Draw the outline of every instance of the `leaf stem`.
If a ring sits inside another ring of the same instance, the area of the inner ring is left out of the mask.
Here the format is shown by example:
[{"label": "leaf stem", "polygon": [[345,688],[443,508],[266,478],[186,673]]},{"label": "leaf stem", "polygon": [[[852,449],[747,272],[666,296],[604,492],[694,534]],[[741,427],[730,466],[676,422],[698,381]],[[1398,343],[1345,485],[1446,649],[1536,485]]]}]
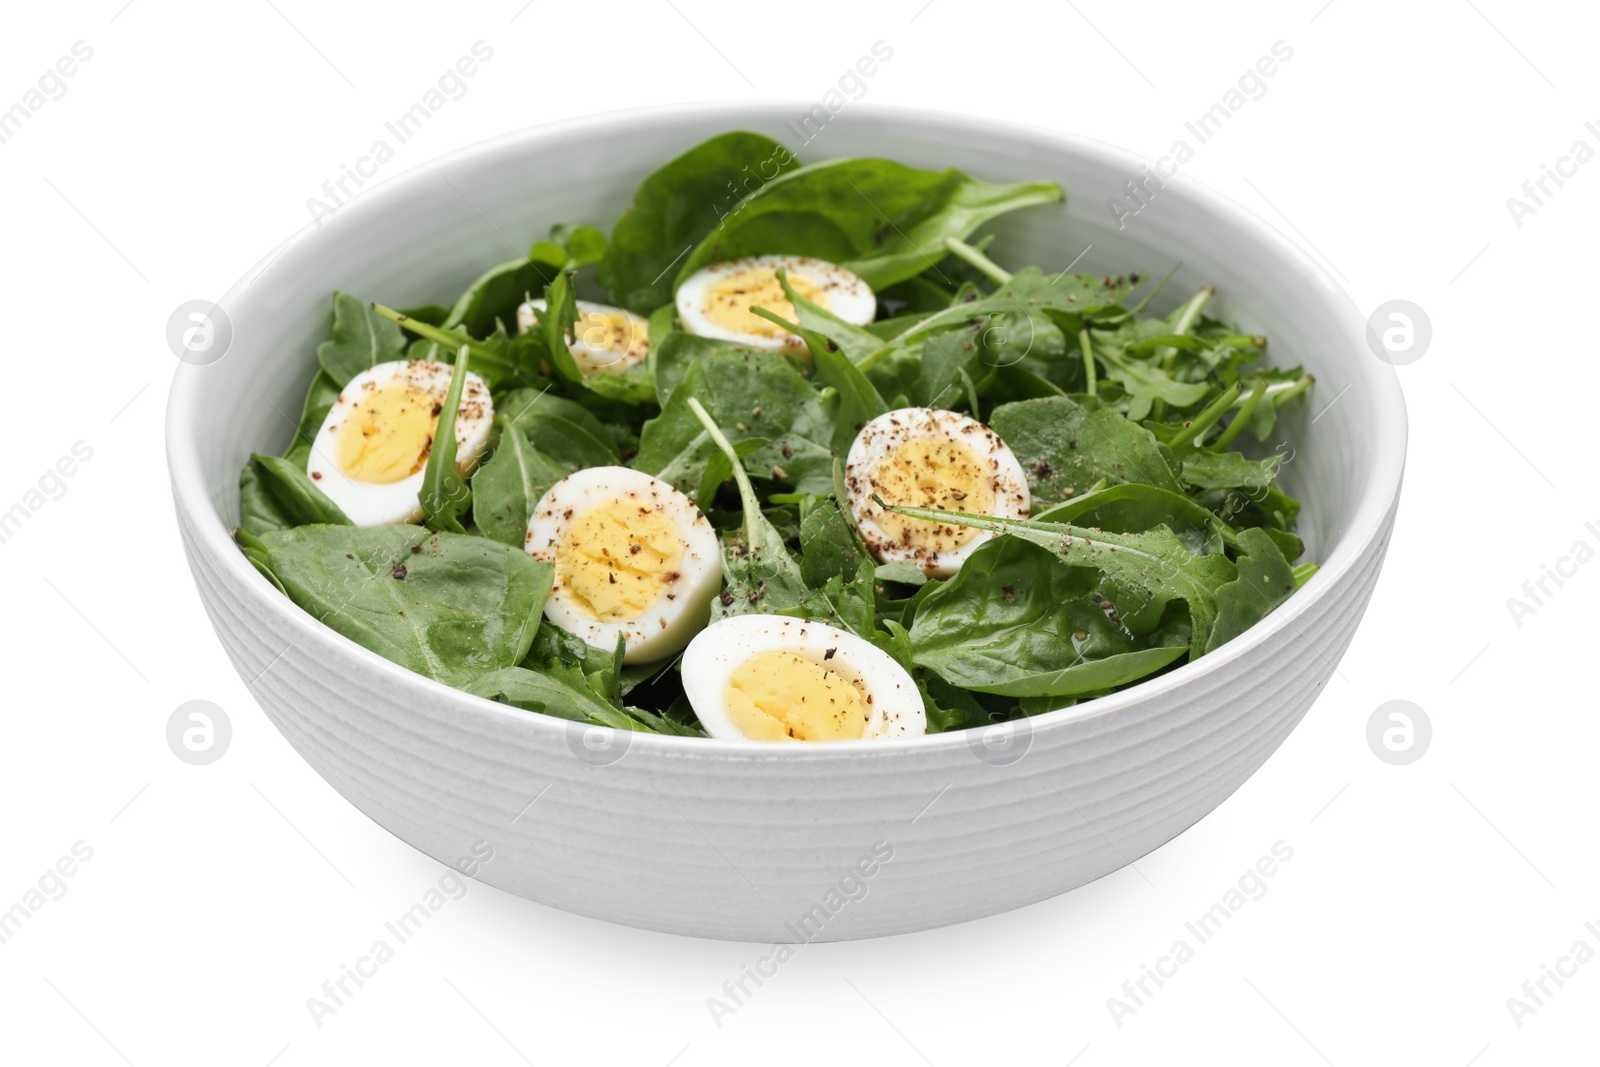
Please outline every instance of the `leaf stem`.
[{"label": "leaf stem", "polygon": [[1309,374],[1303,376],[1286,389],[1275,394],[1270,400],[1275,408],[1282,406],[1303,393],[1313,384],[1314,378]]},{"label": "leaf stem", "polygon": [[1247,396],[1234,417],[1220,435],[1209,447],[1218,451],[1224,450],[1242,430],[1250,419],[1267,389],[1268,381],[1263,377]]},{"label": "leaf stem", "polygon": [[1085,327],[1079,331],[1080,346],[1083,358],[1086,376],[1086,393],[1091,396],[1095,396],[1097,392],[1097,377],[1095,357],[1089,330]]},{"label": "leaf stem", "polygon": [[753,517],[760,514],[759,502],[742,461],[731,443],[695,397],[688,397],[687,403],[691,411],[716,446],[728,458],[740,494],[744,512],[745,544],[750,547],[756,544],[756,531]]},{"label": "leaf stem", "polygon": [[1198,442],[1229,409],[1242,390],[1242,383],[1237,382],[1224,391],[1183,427],[1173,439],[1166,444],[1175,452],[1181,448]]},{"label": "leaf stem", "polygon": [[1182,265],[1180,260],[1161,278],[1155,286],[1131,312],[1135,315],[1142,313],[1153,300],[1162,290],[1168,282]]},{"label": "leaf stem", "polygon": [[[1201,311],[1214,293],[1214,287],[1204,286],[1181,309],[1173,331],[1174,336],[1187,336],[1197,320]],[[1175,347],[1168,346],[1161,352],[1160,363],[1162,370],[1170,374],[1175,364],[1178,351]],[[1165,401],[1158,397],[1153,404],[1152,417],[1159,421],[1165,417],[1166,407]]]},{"label": "leaf stem", "polygon": [[1011,282],[1013,275],[996,264],[978,249],[954,237],[946,237],[943,244],[952,254],[965,261],[997,284],[1004,285]]}]

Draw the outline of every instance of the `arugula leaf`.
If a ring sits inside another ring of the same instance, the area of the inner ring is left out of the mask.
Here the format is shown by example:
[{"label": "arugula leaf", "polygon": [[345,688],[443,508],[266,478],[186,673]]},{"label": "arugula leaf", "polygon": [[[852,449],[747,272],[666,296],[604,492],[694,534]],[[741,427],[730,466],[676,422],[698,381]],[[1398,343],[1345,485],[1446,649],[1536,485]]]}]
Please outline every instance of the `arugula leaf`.
[{"label": "arugula leaf", "polygon": [[687,405],[709,439],[727,460],[738,487],[743,509],[742,532],[724,537],[724,588],[719,601],[713,604],[713,619],[751,612],[773,612],[798,605],[808,592],[798,564],[788,553],[783,537],[762,513],[759,500],[735,448],[697,399],[690,395]]},{"label": "arugula leaf", "polygon": [[320,490],[301,467],[286,459],[253,453],[240,475],[241,528],[258,536],[269,531],[317,523],[347,525],[351,523],[339,507]]},{"label": "arugula leaf", "polygon": [[1192,553],[1199,554],[1221,552],[1224,543],[1234,544],[1235,532],[1215,515],[1189,496],[1141,483],[1124,483],[1078,495],[1032,516],[1035,521],[1067,523],[1119,533],[1140,532],[1163,526],[1172,530]]},{"label": "arugula leaf", "polygon": [[1139,533],[1114,534],[1060,523],[997,519],[963,513],[879,504],[887,509],[909,517],[987,530],[997,534],[1023,539],[1045,548],[1073,566],[1096,568],[1109,579],[1114,590],[1112,611],[1134,631],[1147,631],[1157,625],[1167,604],[1177,599],[1187,603],[1193,624],[1193,654],[1198,657],[1216,646],[1210,636],[1218,618],[1216,589],[1237,577],[1235,565],[1222,555],[1194,555],[1172,531],[1162,527]]},{"label": "arugula leaf", "polygon": [[1237,578],[1217,590],[1218,616],[1210,639],[1212,648],[1229,641],[1260,621],[1280,605],[1297,589],[1304,579],[1291,569],[1283,554],[1265,530],[1247,529],[1239,532],[1238,541],[1241,554],[1237,562]]},{"label": "arugula leaf", "polygon": [[366,303],[342,292],[334,292],[334,317],[332,339],[321,343],[317,349],[317,357],[323,371],[338,390],[358,374],[379,364],[406,358],[404,336],[394,323],[379,314]]},{"label": "arugula leaf", "polygon": [[432,529],[461,533],[466,532],[459,518],[468,508],[470,501],[470,487],[459,471],[456,459],[458,448],[455,425],[466,382],[470,350],[464,345],[457,356],[450,384],[437,421],[429,455],[424,467],[422,484],[419,493],[425,524]]},{"label": "arugula leaf", "polygon": [[[799,325],[817,334],[836,345],[852,363],[860,363],[884,344],[880,339],[864,329],[846,322],[794,290],[790,285],[785,268],[777,268],[776,277],[785,295],[795,312]],[[786,326],[781,320],[772,319]]]},{"label": "arugula leaf", "polygon": [[1051,551],[1019,538],[996,538],[970,555],[958,574],[928,595],[917,611],[910,633],[915,662],[952,684],[969,690],[1019,697],[1067,697],[1108,690],[1136,681],[1187,655],[1187,644],[1168,645],[1135,634],[1112,620],[1095,599],[1093,573],[1064,565]]},{"label": "arugula leaf", "polygon": [[1064,197],[1059,186],[1049,182],[996,184],[976,180],[958,170],[927,171],[880,159],[841,159],[814,164],[784,173],[753,191],[740,202],[735,212],[700,242],[679,271],[677,284],[708,264],[763,253],[811,256],[844,265],[877,290],[912,277],[946,256],[945,237],[966,237],[979,225],[1003,213],[1031,205],[1059,202]]},{"label": "arugula leaf", "polygon": [[379,304],[372,304],[371,309],[374,314],[419,336],[429,346],[416,354],[398,358],[428,359],[448,363],[464,348],[470,352],[475,370],[494,392],[517,383],[535,384],[540,376],[529,364],[524,337],[511,338],[497,325],[487,337],[475,338],[459,327],[437,327]]},{"label": "arugula leaf", "polygon": [[552,583],[553,568],[522,551],[481,537],[432,532],[418,526],[390,525],[368,527],[312,525],[266,532],[258,538],[261,559],[296,604],[338,632],[400,665],[446,684],[462,686],[486,672],[514,665],[527,654]]},{"label": "arugula leaf", "polygon": [[994,408],[988,423],[1013,451],[1027,474],[1035,500],[1052,504],[1068,498],[1103,478],[1115,483],[1140,482],[1178,493],[1182,490],[1165,451],[1150,431],[1107,408],[1089,410],[1071,398],[1063,396],[1015,402]]},{"label": "arugula leaf", "polygon": [[1246,488],[1259,489],[1268,487],[1272,482],[1282,457],[1276,456],[1259,461],[1251,460],[1237,452],[1215,452],[1200,450],[1185,456],[1180,471],[1183,481],[1189,485],[1203,489]]},{"label": "arugula leaf", "polygon": [[731,441],[762,437],[769,442],[743,458],[743,468],[783,483],[785,491],[822,494],[831,492],[833,457],[827,442],[833,430],[816,391],[780,353],[750,350],[736,352],[723,350],[700,356],[691,365],[657,417],[645,423],[633,466],[672,484],[685,494],[695,491],[715,446],[685,402],[686,398],[698,398]]},{"label": "arugula leaf", "polygon": [[803,581],[808,587],[817,588],[832,578],[854,575],[860,564],[868,558],[863,546],[836,503],[830,499],[820,503],[802,518],[799,535],[801,549],[800,570]]},{"label": "arugula leaf", "polygon": [[517,547],[524,547],[528,522],[538,502],[549,488],[569,473],[567,467],[533,447],[520,427],[502,415],[497,418],[498,442],[490,458],[477,470],[471,481],[473,516],[475,525],[482,534],[501,543]]},{"label": "arugula leaf", "polygon": [[[845,353],[819,332],[786,320],[764,308],[756,307],[751,309],[753,313],[783,327],[803,339],[813,359],[816,376],[832,389],[837,399],[831,445],[834,454],[839,457],[847,453],[856,436],[868,421],[890,410],[876,389]],[[780,281],[784,273],[780,267]]]},{"label": "arugula leaf", "polygon": [[737,218],[736,210],[750,183],[768,181],[800,166],[788,149],[776,141],[756,133],[737,131],[722,134],[698,145],[654,171],[638,187],[630,207],[613,226],[610,245],[596,267],[596,280],[609,291],[611,302],[642,315],[670,302],[674,288],[670,269],[717,227]]}]

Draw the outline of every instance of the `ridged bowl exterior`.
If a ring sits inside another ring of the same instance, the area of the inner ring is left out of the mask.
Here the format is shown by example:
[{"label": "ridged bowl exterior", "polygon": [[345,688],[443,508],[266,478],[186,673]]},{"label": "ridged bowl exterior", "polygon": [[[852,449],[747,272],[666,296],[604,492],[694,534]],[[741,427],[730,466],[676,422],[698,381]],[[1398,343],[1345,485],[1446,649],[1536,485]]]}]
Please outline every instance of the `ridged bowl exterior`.
[{"label": "ridged bowl exterior", "polygon": [[[328,782],[374,821],[427,854],[452,865],[486,840],[496,851],[479,878],[544,905],[653,930],[769,943],[869,937],[919,930],[993,914],[1065,892],[1135,861],[1212,811],[1269,757],[1309,708],[1341,657],[1373,592],[1398,500],[1405,441],[1405,411],[1391,370],[1368,351],[1361,317],[1323,272],[1277,234],[1210,192],[1171,178],[1122,229],[1105,202],[1141,175],[1139,159],[1060,135],[922,112],[851,105],[803,149],[787,126],[805,105],[726,105],[631,112],[520,132],[424,166],[372,190],[296,240],[221,301],[235,331],[231,349],[217,364],[180,368],[169,405],[169,452],[180,528],[200,596],[229,657],[279,731]],[[959,166],[989,180],[1056,179],[1069,191],[1069,210],[1037,209],[1001,224],[995,254],[1004,262],[1064,265],[1091,244],[1078,269],[1099,273],[1184,265],[1169,294],[1215,283],[1224,314],[1270,336],[1276,363],[1302,363],[1319,378],[1311,416],[1287,418],[1282,435],[1296,450],[1285,479],[1306,504],[1301,530],[1322,572],[1261,625],[1203,659],[1113,697],[1003,727],[872,745],[776,746],[617,733],[494,705],[406,672],[304,615],[249,567],[229,538],[238,513],[237,472],[249,451],[280,449],[289,438],[336,287],[398,306],[445,300],[509,250],[501,232],[525,239],[562,220],[608,224],[644,173],[702,138],[729,128],[752,128],[789,142],[806,159],[879,154],[920,166]]]}]

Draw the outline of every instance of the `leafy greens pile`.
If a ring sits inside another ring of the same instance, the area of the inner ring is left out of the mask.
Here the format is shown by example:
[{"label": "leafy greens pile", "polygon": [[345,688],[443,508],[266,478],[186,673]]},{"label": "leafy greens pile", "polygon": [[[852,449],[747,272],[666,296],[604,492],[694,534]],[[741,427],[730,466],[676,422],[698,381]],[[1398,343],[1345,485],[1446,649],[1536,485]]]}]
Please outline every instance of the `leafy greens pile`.
[{"label": "leafy greens pile", "polygon": [[[924,695],[930,732],[977,726],[1101,696],[1218,647],[1267,615],[1314,572],[1294,531],[1299,504],[1275,484],[1284,456],[1249,457],[1236,446],[1271,435],[1279,411],[1310,388],[1308,375],[1259,366],[1265,342],[1206,315],[1207,289],[1164,316],[1147,311],[1160,283],[1132,303],[1142,279],[1004,270],[965,237],[999,213],[1062,199],[1054,183],[995,184],[870,158],[802,165],[780,144],[755,133],[730,132],[699,145],[647,177],[609,237],[587,225],[558,225],[524,257],[489,269],[454,304],[395,310],[334,293],[331,339],[322,343],[293,444],[283,457],[253,455],[242,473],[239,543],[246,556],[296,604],[363,646],[430,678],[528,710],[624,729],[700,735],[673,662],[623,667],[622,648],[597,649],[541,618],[552,570],[522,550],[527,518],[550,485],[581,467],[624,463],[666,480],[695,499],[724,538],[724,588],[712,617],[760,610],[820,619],[871,640],[911,671]],[[1024,465],[1033,497],[1032,518],[1010,521],[904,507],[903,513],[997,532],[947,581],[869,557],[842,506],[841,461],[861,424],[910,404],[962,410],[993,427]],[[457,364],[423,480],[424,526],[354,526],[305,474],[312,439],[344,384],[372,365],[410,357]],[[796,322],[760,312],[804,339],[804,356],[759,351],[680,331],[671,297],[678,282],[709,263],[758,252],[807,255],[843,264],[877,290],[879,321],[856,328],[785,286]],[[589,270],[611,302],[649,316],[650,358],[622,374],[585,378],[567,346],[577,318],[575,280]],[[468,482],[456,474],[453,423],[466,365],[489,383],[497,413],[489,452]],[[547,305],[533,328],[513,336],[518,305],[542,293]]]}]

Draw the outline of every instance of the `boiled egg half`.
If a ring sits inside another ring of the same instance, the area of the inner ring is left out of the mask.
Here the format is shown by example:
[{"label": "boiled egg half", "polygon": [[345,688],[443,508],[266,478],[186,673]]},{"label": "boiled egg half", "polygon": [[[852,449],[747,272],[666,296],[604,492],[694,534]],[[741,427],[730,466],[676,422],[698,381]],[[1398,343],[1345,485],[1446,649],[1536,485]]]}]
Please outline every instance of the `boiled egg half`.
[{"label": "boiled egg half", "polygon": [[890,505],[972,513],[999,518],[1027,518],[1031,500],[1026,477],[1010,448],[987,426],[962,413],[932,408],[906,408],[888,412],[868,422],[853,441],[845,463],[845,484],[850,512],[866,544],[880,562],[910,561],[933,578],[954,575],[968,556],[993,535],[974,528],[905,517],[882,508],[872,499],[874,494]]},{"label": "boiled egg half", "polygon": [[554,565],[554,584],[543,613],[548,620],[604,650],[614,650],[619,633],[625,642],[624,664],[646,663],[675,654],[704,626],[722,578],[720,545],[713,527],[692,501],[668,483],[621,465],[585,468],[554,484],[538,502],[528,523],[525,546],[531,555]]},{"label": "boiled egg half", "polygon": [[802,340],[779,325],[753,313],[750,307],[762,307],[791,322],[798,319],[775,274],[779,268],[784,269],[792,290],[852,325],[863,326],[873,321],[877,301],[871,288],[850,270],[824,260],[790,255],[759,255],[710,265],[689,276],[676,291],[678,318],[687,332],[765,350],[800,351],[805,347]]},{"label": "boiled egg half", "polygon": [[[574,326],[574,339],[567,345],[584,377],[623,373],[647,358],[649,344],[647,320],[622,308],[585,301],[576,301],[578,316]],[[518,323],[521,333],[532,329],[546,308],[546,300],[538,299],[523,303],[518,310]]]},{"label": "boiled egg half", "polygon": [[[354,376],[339,394],[313,441],[307,465],[308,477],[358,526],[417,522],[423,515],[419,494],[442,407],[448,393],[454,367],[440,362],[413,360],[380,363]],[[458,470],[464,477],[474,469],[487,444],[493,419],[493,404],[484,379],[468,370],[455,422]]]},{"label": "boiled egg half", "polygon": [[706,628],[689,644],[682,661],[684,691],[703,727],[715,739],[798,741],[866,740],[926,734],[925,708],[914,680],[895,659],[863,638],[830,626],[789,616],[750,614],[727,617]]}]

